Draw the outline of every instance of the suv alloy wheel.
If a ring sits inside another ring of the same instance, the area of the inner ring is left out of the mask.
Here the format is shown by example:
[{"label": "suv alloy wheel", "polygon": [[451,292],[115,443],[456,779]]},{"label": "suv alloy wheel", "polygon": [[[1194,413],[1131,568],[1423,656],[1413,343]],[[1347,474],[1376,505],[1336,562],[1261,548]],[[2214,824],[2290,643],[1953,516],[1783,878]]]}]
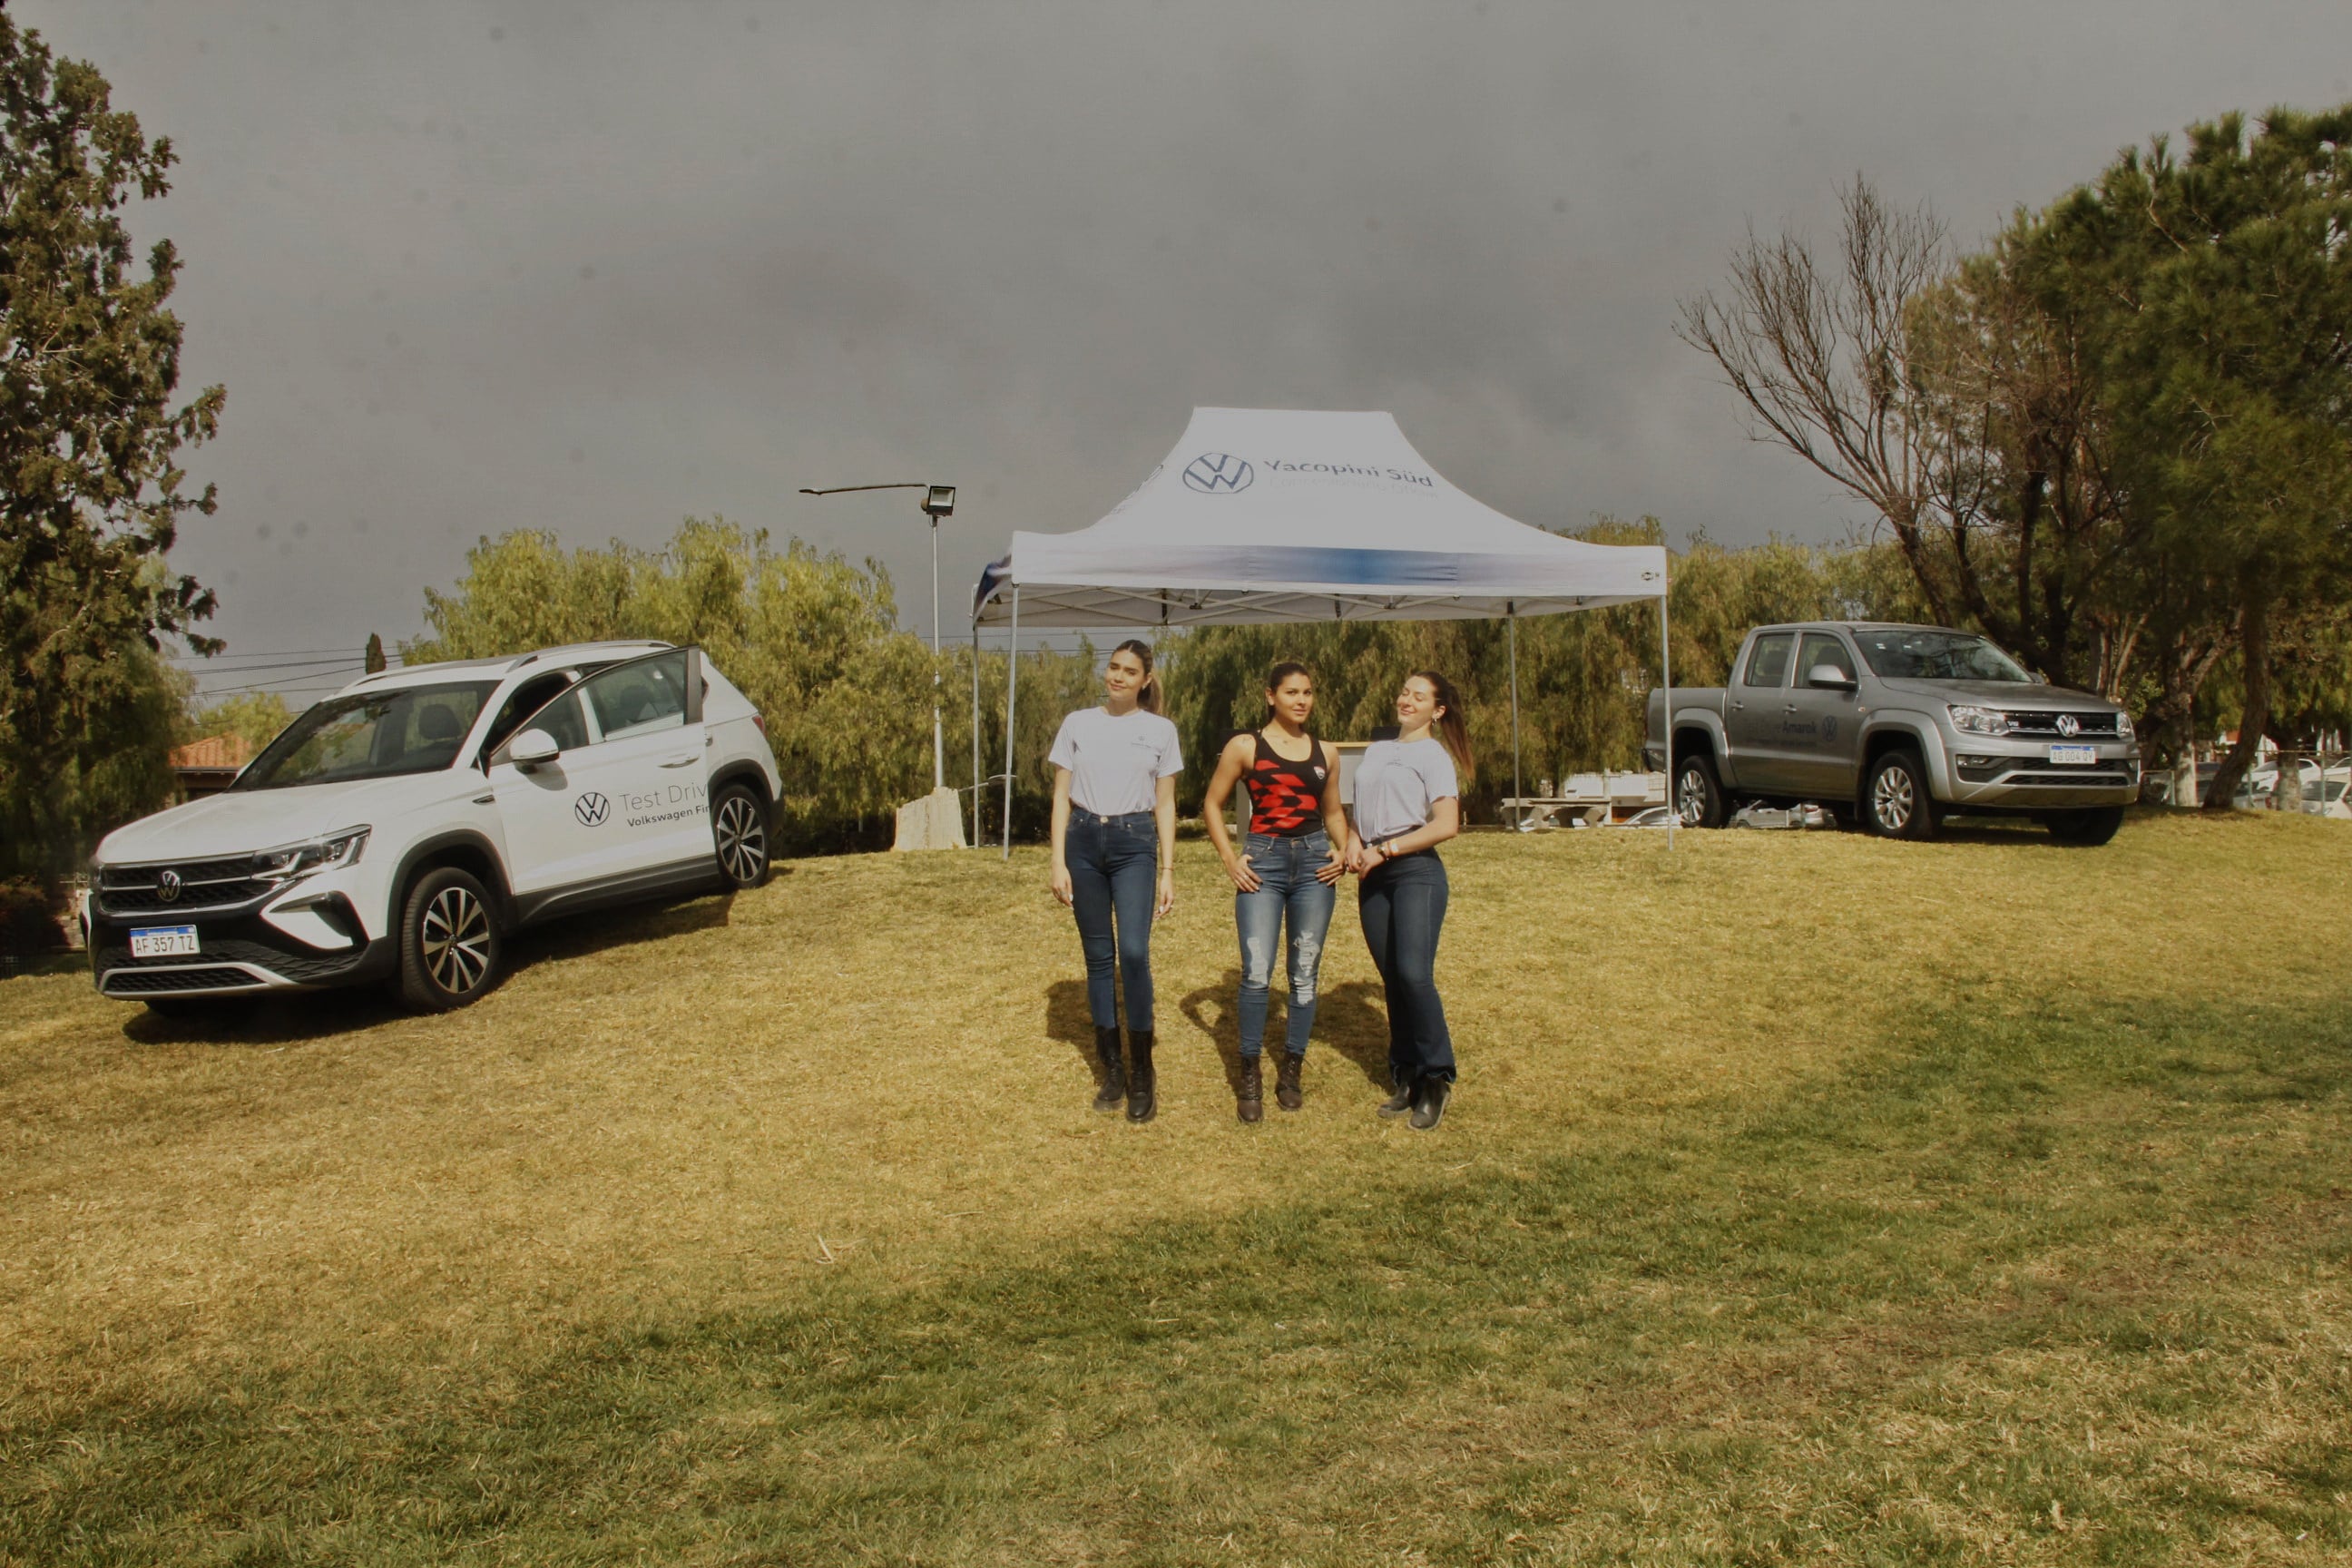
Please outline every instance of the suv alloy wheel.
[{"label": "suv alloy wheel", "polygon": [[400,994],[408,1006],[423,1011],[444,1011],[468,1005],[493,986],[502,974],[502,952],[496,918],[487,891],[474,876],[456,867],[444,867],[426,873],[416,881],[404,902],[400,936]]},{"label": "suv alloy wheel", "polygon": [[716,855],[719,870],[731,889],[744,889],[757,888],[764,881],[769,867],[767,816],[757,795],[744,785],[730,785],[720,790],[712,815]]}]

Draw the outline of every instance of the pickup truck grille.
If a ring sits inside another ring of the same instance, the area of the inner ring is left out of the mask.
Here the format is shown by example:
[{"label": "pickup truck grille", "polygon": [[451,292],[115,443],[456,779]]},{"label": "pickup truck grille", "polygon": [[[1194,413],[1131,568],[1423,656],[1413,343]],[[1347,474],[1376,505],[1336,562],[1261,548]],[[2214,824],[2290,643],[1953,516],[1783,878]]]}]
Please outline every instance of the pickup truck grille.
[{"label": "pickup truck grille", "polygon": [[2073,733],[2079,735],[2114,737],[2116,733],[2116,715],[2111,711],[2079,711],[2064,714],[2053,710],[2011,710],[2005,714],[2011,734],[2059,737],[2063,734],[2058,722],[2062,717],[2072,717],[2077,727]]}]

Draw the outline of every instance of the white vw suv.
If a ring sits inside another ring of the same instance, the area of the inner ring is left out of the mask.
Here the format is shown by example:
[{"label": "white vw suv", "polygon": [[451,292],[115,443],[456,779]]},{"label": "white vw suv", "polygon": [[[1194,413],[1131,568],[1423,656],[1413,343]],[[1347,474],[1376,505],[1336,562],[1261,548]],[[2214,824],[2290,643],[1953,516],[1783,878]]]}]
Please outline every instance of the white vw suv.
[{"label": "white vw suv", "polygon": [[572,646],[506,658],[425,665],[369,676],[304,712],[245,768],[229,790],[131,823],[103,840],[92,867],[89,946],[99,992],[167,1012],[194,1012],[227,996],[389,981],[412,1007],[437,1011],[470,1003],[500,977],[502,937],[532,921],[608,903],[703,889],[755,887],[764,879],[779,773],[757,710],[696,648],[635,641]]}]

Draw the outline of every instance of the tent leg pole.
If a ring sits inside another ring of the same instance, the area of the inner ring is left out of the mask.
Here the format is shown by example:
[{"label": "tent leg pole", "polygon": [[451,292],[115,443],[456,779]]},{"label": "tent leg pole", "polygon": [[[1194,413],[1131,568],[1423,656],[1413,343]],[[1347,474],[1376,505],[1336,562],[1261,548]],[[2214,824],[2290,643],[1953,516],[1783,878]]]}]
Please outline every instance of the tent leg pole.
[{"label": "tent leg pole", "polygon": [[[1513,795],[1516,801],[1523,796],[1521,776],[1519,702],[1516,658],[1516,605],[1507,605],[1513,755]],[[1525,806],[1519,805],[1512,826],[1517,826],[1525,817]]]},{"label": "tent leg pole", "polygon": [[976,849],[981,843],[982,806],[982,700],[980,666],[980,640],[977,616],[971,622],[971,780],[972,793],[971,846]]},{"label": "tent leg pole", "polygon": [[1674,727],[1667,595],[1662,592],[1660,601],[1662,684],[1663,742],[1666,802],[1669,813],[1667,843],[1670,854],[1675,847],[1675,837],[1679,822],[1673,761]]},{"label": "tent leg pole", "polygon": [[1017,644],[1019,592],[1016,585],[1012,598],[1010,639],[1008,645],[1008,672],[1003,805],[1002,829],[1002,859],[1009,861],[1011,816],[1013,803],[1014,765],[1015,707],[1017,696]]}]

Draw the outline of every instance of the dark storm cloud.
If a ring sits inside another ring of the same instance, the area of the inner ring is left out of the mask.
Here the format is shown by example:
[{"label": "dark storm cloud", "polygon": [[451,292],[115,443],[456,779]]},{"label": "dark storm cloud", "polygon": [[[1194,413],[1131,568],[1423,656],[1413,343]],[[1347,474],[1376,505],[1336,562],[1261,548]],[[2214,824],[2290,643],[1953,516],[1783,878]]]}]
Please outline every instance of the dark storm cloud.
[{"label": "dark storm cloud", "polygon": [[173,198],[133,220],[182,246],[189,375],[229,386],[223,437],[195,458],[225,505],[187,530],[184,563],[224,591],[223,628],[244,648],[310,647],[416,630],[423,586],[448,583],[475,535],[525,525],[652,544],[685,514],[715,512],[890,563],[914,620],[928,618],[924,540],[907,497],[810,501],[797,487],[909,478],[958,482],[965,502],[949,534],[950,601],[1014,527],[1062,530],[1091,522],[1167,451],[1193,403],[1389,408],[1448,478],[1507,512],[1549,524],[1643,510],[1729,541],[1841,533],[1853,510],[1784,456],[1745,442],[1730,397],[1670,331],[1676,300],[1712,285],[1747,223],[1829,227],[1835,186],[1857,168],[1976,234],[2093,172],[2116,147],[2217,110],[2351,97],[2352,15],[2333,6],[1460,5],[135,5],[123,0],[18,0],[19,17],[103,69],[152,132],[172,134],[184,158]]}]

